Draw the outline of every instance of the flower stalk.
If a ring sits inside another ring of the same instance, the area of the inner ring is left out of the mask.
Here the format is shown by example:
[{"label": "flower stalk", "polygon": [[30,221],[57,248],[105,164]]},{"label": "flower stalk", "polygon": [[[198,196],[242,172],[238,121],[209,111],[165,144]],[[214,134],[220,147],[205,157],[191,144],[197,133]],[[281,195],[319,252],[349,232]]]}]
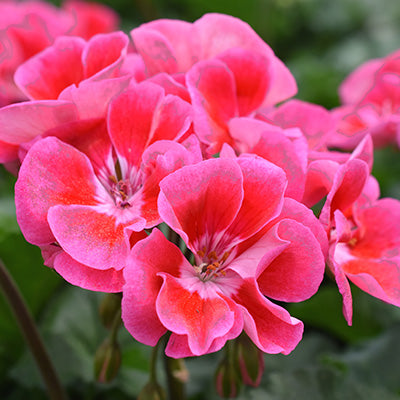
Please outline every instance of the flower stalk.
[{"label": "flower stalk", "polygon": [[54,366],[49,356],[31,313],[18,288],[14,280],[7,270],[3,262],[0,259],[0,286],[8,302],[26,342],[32,354],[44,381],[50,400],[67,400],[67,396],[62,386]]}]

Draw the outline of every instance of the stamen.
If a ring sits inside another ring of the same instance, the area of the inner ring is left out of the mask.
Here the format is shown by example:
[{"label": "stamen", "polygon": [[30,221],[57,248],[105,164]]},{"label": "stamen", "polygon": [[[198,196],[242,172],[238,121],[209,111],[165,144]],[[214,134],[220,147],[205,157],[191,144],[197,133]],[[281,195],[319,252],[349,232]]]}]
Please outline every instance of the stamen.
[{"label": "stamen", "polygon": [[347,244],[351,247],[354,247],[357,243],[358,239],[357,241],[357,238],[354,237],[350,240],[349,240]]},{"label": "stamen", "polygon": [[203,250],[198,250],[197,253],[198,256],[202,258],[205,256],[205,252],[206,250],[205,246],[201,249]]},{"label": "stamen", "polygon": [[221,259],[221,263],[226,261],[230,254],[230,252],[225,252],[222,257]]}]

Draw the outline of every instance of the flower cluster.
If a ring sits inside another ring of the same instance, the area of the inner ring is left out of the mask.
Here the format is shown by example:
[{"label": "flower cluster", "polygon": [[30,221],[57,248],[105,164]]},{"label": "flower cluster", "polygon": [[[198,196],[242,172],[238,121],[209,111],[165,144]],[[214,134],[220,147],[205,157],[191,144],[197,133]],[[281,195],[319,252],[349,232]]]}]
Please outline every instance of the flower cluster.
[{"label": "flower cluster", "polygon": [[[296,81],[286,66],[246,23],[228,15],[208,14],[193,23],[174,20],[159,20],[142,25],[130,31],[130,37],[121,31],[101,33],[92,37],[60,36],[52,44],[17,67],[14,77],[15,85],[29,100],[0,108],[0,157],[9,169],[18,172],[15,196],[18,223],[27,241],[41,248],[45,263],[71,283],[87,289],[106,292],[122,292],[122,316],[126,329],[139,341],[153,347],[166,332],[170,332],[166,352],[171,357],[197,356],[220,350],[228,340],[237,338],[244,331],[261,352],[289,354],[301,340],[304,324],[275,302],[300,302],[316,294],[327,266],[343,297],[343,314],[350,325],[352,320],[352,302],[349,281],[376,297],[400,307],[400,201],[393,199],[379,199],[379,186],[371,174],[374,145],[399,140],[397,121],[398,72],[396,54],[361,67],[346,80],[341,89],[344,106],[331,112],[321,106],[291,99],[297,93]],[[333,151],[333,147],[352,149],[352,153]],[[317,205],[322,211],[316,216],[311,208]]]}]

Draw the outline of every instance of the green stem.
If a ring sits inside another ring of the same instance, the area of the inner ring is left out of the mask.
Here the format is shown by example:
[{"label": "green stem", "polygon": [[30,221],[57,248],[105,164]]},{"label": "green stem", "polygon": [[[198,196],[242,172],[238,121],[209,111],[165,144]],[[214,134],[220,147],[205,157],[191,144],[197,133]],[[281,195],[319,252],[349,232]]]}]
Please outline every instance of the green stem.
[{"label": "green stem", "polygon": [[61,385],[60,381],[53,365],[47,352],[33,318],[16,284],[0,259],[0,286],[10,306],[21,331],[33,355],[42,376],[51,400],[66,400],[67,396]]},{"label": "green stem", "polygon": [[179,247],[180,240],[180,236],[173,230],[169,227],[168,228],[168,232],[167,237],[169,241],[175,244]]},{"label": "green stem", "polygon": [[150,360],[150,374],[149,381],[152,383],[157,383],[157,367],[156,369],[158,352],[159,349],[161,340],[160,339],[156,346],[154,346],[152,352]]},{"label": "green stem", "polygon": [[117,338],[118,332],[122,322],[121,317],[121,309],[119,309],[114,318],[113,323],[111,327],[110,334],[109,339],[110,337],[110,341],[115,343],[117,340]]},{"label": "green stem", "polygon": [[183,359],[177,359],[171,358],[165,355],[164,359],[166,372],[167,381],[169,397],[170,400],[185,400],[186,398],[185,382],[187,381],[187,371]]}]

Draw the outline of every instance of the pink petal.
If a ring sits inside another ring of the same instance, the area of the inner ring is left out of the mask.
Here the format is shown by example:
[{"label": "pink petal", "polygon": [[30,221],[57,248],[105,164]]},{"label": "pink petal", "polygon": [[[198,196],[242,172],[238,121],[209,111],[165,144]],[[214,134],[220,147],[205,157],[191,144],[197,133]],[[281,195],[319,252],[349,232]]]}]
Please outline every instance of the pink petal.
[{"label": "pink petal", "polygon": [[[234,324],[228,333],[224,336],[215,338],[208,350],[207,353],[210,353],[218,351],[226,344],[227,340],[235,339],[239,336],[243,329],[243,313],[241,307],[236,305],[232,300],[220,294],[219,294],[230,306],[232,311],[235,313]],[[195,356],[189,346],[188,335],[179,335],[175,333],[172,333],[168,342],[165,352],[168,357],[179,358]]]},{"label": "pink petal", "polygon": [[257,232],[271,220],[279,215],[283,202],[283,197],[287,182],[286,177],[282,169],[267,161],[260,158],[248,156],[249,157],[239,157],[237,161],[243,173],[243,188],[244,192],[243,201],[239,211],[234,221],[227,231],[227,235],[230,235],[234,239],[231,245],[233,246],[235,240],[242,241],[252,236]]},{"label": "pink petal", "polygon": [[152,130],[147,145],[149,145],[159,140],[178,140],[189,130],[192,120],[192,108],[189,103],[174,95],[166,95],[156,111],[155,109]]},{"label": "pink petal", "polygon": [[162,179],[171,173],[186,165],[193,164],[201,160],[196,153],[189,151],[182,145],[175,142],[163,140],[159,140],[148,147],[143,154],[143,162],[141,167],[144,175],[144,183],[140,190],[141,216],[146,219],[146,228],[150,228],[160,223],[160,217],[157,208],[157,200],[160,190],[159,184]]},{"label": "pink petal", "polygon": [[166,37],[161,33],[149,28],[144,25],[131,31],[131,36],[136,50],[142,57],[145,63],[147,75],[151,76],[161,72],[165,72],[171,74],[178,72],[178,65],[173,48]]},{"label": "pink petal", "polygon": [[286,310],[272,303],[261,294],[255,282],[251,279],[246,279],[237,294],[232,299],[243,306],[244,318],[245,323],[244,328],[246,333],[257,346],[263,351],[267,353],[274,354],[278,353],[289,354],[297,345],[302,338],[303,330],[303,325],[301,321],[291,317]]},{"label": "pink petal", "polygon": [[[338,287],[339,291],[342,296],[343,300],[343,307],[342,305],[343,314],[349,326],[353,325],[352,324],[353,309],[352,302],[352,297],[350,285],[348,280],[342,268],[330,257],[331,260],[328,265],[334,275],[336,283]],[[334,247],[331,248],[333,251]]]},{"label": "pink petal", "polygon": [[158,72],[165,72],[169,73],[182,72],[186,72],[194,63],[198,61],[198,54],[199,44],[192,24],[184,21],[162,19],[144,24],[138,28],[134,29],[131,33],[135,46],[139,53],[143,56],[151,74]]},{"label": "pink petal", "polygon": [[237,18],[227,15],[214,13],[204,14],[203,17],[194,22],[195,29],[197,30],[201,41],[201,49],[203,50],[202,59],[214,57],[228,49],[235,48],[241,48],[259,53],[269,57],[273,56],[273,52],[269,46],[265,43],[247,23]]},{"label": "pink petal", "polygon": [[117,73],[116,69],[122,65],[123,59],[126,54],[129,41],[129,38],[121,31],[105,34],[98,34],[89,40],[82,54],[82,60],[84,75],[86,79],[90,77],[93,79],[102,79],[111,77]]},{"label": "pink petal", "polygon": [[229,305],[220,297],[216,295],[211,298],[202,298],[197,291],[192,292],[182,286],[179,280],[167,274],[161,273],[164,282],[156,302],[157,312],[160,320],[167,329],[180,335],[188,335],[188,343],[193,354],[198,355],[206,354],[215,338],[223,336],[231,329],[234,322],[234,314],[230,309]]},{"label": "pink petal", "polygon": [[270,114],[265,116],[283,128],[299,127],[307,139],[310,148],[317,149],[325,144],[326,136],[331,132],[334,127],[334,121],[330,112],[324,108],[318,105],[298,100],[290,100],[279,107]]},{"label": "pink petal", "polygon": [[312,207],[325,197],[329,192],[332,187],[335,175],[339,167],[337,162],[329,160],[318,160],[310,162],[308,169],[306,176],[305,189],[303,196],[302,203],[309,207]]},{"label": "pink petal", "polygon": [[40,140],[29,151],[21,167],[16,185],[16,209],[18,222],[25,237],[29,242],[37,245],[48,244],[54,241],[54,236],[48,225],[47,214],[50,207],[60,204],[96,204],[95,197],[98,183],[95,177],[90,163],[87,157],[72,147],[52,137]]},{"label": "pink petal", "polygon": [[83,78],[83,72],[81,60],[82,52],[86,42],[83,39],[75,37],[61,37],[56,39],[55,43],[20,66],[17,70],[14,77],[15,81],[20,88],[29,98],[38,100],[57,99],[62,90],[70,85],[79,83]]},{"label": "pink petal", "polygon": [[351,254],[357,257],[368,258],[391,258],[400,256],[400,223],[400,200],[387,198],[376,201],[374,205],[356,212],[355,214],[357,222],[361,230],[361,237],[351,251]]},{"label": "pink petal", "polygon": [[297,94],[297,85],[295,79],[290,71],[284,64],[281,60],[274,56],[271,59],[271,68],[270,89],[266,98],[262,106],[268,106],[276,104],[289,98]]},{"label": "pink petal", "polygon": [[145,239],[137,243],[133,248],[128,258],[126,266],[124,270],[124,276],[126,283],[123,288],[122,311],[122,316],[125,326],[134,338],[139,341],[148,345],[154,346],[167,329],[162,325],[157,314],[156,307],[156,300],[163,281],[161,277],[157,275],[159,272],[164,271],[178,276],[180,266],[188,263],[178,248],[173,244],[168,241],[158,229],[154,229],[150,235]]},{"label": "pink petal", "polygon": [[88,156],[96,173],[104,169],[104,166],[111,155],[112,147],[110,139],[107,130],[106,124],[104,119],[87,119],[83,120],[79,120],[61,125],[47,131],[45,136],[54,136],[71,145],[78,150]]},{"label": "pink petal", "polygon": [[60,246],[72,257],[79,262],[96,269],[105,270],[112,268],[119,270],[125,266],[126,260],[129,250],[124,234],[124,225],[116,223],[116,217],[98,212],[95,208],[84,205],[57,205],[50,208],[48,214],[48,220],[51,230]]},{"label": "pink petal", "polygon": [[285,198],[283,208],[281,213],[278,218],[274,222],[287,218],[298,222],[311,230],[311,231],[319,243],[323,254],[326,257],[328,253],[328,239],[327,234],[324,228],[320,222],[315,216],[312,210],[307,207],[303,204],[289,198]]},{"label": "pink petal", "polygon": [[[229,123],[229,132],[236,142],[234,146],[242,152],[253,153],[275,164],[284,170],[288,181],[285,196],[301,200],[304,191],[305,179],[305,172],[302,165],[307,163],[308,150],[306,141],[302,137],[303,146],[297,146],[287,137],[282,129],[255,119],[249,118],[233,118]],[[248,132],[252,133],[250,138]]]},{"label": "pink petal", "polygon": [[147,79],[147,81],[160,85],[164,89],[166,94],[171,94],[179,97],[189,103],[191,102],[189,93],[186,87],[178,82],[171,76],[165,73],[160,73],[154,76]]},{"label": "pink petal", "polygon": [[79,36],[88,39],[98,33],[111,32],[118,29],[119,18],[116,12],[110,8],[102,4],[87,2],[83,2],[79,0],[65,0],[62,5],[62,9],[67,11],[74,15],[75,19],[75,23],[72,29],[69,33],[70,35]]},{"label": "pink petal", "polygon": [[394,260],[375,260],[359,258],[351,260],[342,265],[343,271],[350,280],[361,289],[369,294],[382,300],[388,303],[400,306],[400,259]]},{"label": "pink petal", "polygon": [[210,152],[214,153],[219,152],[224,142],[230,143],[231,140],[227,130],[227,124],[230,119],[238,115],[238,111],[235,82],[233,73],[229,70],[225,64],[218,60],[198,62],[186,75],[187,85],[192,101],[194,117],[194,127],[201,141],[212,146]]},{"label": "pink petal", "polygon": [[62,91],[59,97],[60,100],[66,100],[74,103],[78,111],[80,119],[101,118],[105,118],[107,114],[109,104],[112,98],[121,93],[128,85],[131,78],[130,76],[111,79],[106,79],[98,81],[90,81],[86,80],[81,82],[78,87],[72,85]]},{"label": "pink petal", "polygon": [[187,244],[193,249],[197,249],[195,245],[200,239],[207,238],[212,241],[213,235],[217,236],[229,226],[236,216],[241,205],[243,197],[243,191],[242,187],[243,177],[239,166],[236,161],[229,159],[210,159],[194,165],[184,167],[169,175],[160,182],[160,195],[158,200],[159,214],[166,223],[182,236]]},{"label": "pink petal", "polygon": [[369,175],[369,170],[368,166],[364,161],[357,159],[351,159],[346,163],[339,167],[335,175],[333,184],[320,215],[320,220],[323,225],[327,227],[332,219],[334,211],[338,209],[344,212],[354,203],[361,194],[364,186]]},{"label": "pink petal", "polygon": [[141,157],[143,152],[151,138],[153,126],[154,114],[162,102],[164,97],[164,90],[159,86],[145,82],[140,84],[133,86],[114,98],[110,105],[108,117],[108,129],[115,148],[120,156],[124,157],[130,165],[140,165]]},{"label": "pink petal", "polygon": [[88,290],[106,292],[121,292],[124,282],[122,270],[116,270],[112,268],[107,270],[100,270],[91,268],[78,262],[63,251],[62,251],[54,257],[54,268],[65,280],[74,285]]},{"label": "pink petal", "polygon": [[239,115],[246,116],[261,106],[267,94],[271,82],[270,75],[269,60],[261,54],[238,48],[233,48],[222,53],[216,57],[225,63],[233,74],[235,81],[236,93]]},{"label": "pink petal", "polygon": [[359,102],[373,85],[376,73],[383,63],[383,60],[379,59],[373,59],[363,64],[355,70],[344,80],[339,89],[339,93],[341,100],[343,104],[354,104]]},{"label": "pink petal", "polygon": [[70,102],[64,101],[55,101],[49,100],[47,101],[33,101],[14,104],[4,107],[0,109],[0,140],[5,141],[6,143],[18,145],[22,143],[27,142],[43,134],[48,130],[63,124],[71,122],[78,119],[77,111],[75,105]]},{"label": "pink petal", "polygon": [[290,243],[281,254],[280,254],[269,264],[260,268],[264,268],[257,280],[261,292],[267,296],[280,301],[293,302],[306,300],[316,292],[323,278],[325,266],[325,259],[322,253],[319,243],[316,239],[311,230],[295,220],[285,219],[280,221],[274,230],[276,235],[281,239]]}]

